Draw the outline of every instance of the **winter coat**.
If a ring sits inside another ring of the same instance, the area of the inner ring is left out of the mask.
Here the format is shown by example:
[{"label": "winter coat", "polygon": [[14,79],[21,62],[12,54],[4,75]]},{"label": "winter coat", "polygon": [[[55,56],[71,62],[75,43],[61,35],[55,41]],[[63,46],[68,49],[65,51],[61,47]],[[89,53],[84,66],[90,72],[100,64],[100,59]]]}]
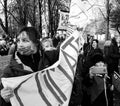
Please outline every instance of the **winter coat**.
[{"label": "winter coat", "polygon": [[[120,57],[119,49],[118,46],[112,45],[111,44],[108,56],[108,61],[109,59],[108,64],[109,64],[113,66],[112,70],[113,69],[115,68],[115,70],[118,66],[118,65]],[[116,69],[115,71],[117,71]]]},{"label": "winter coat", "polygon": [[53,65],[58,59],[59,57],[59,49],[53,49],[55,50],[45,51],[44,51],[40,60],[38,69],[41,70],[48,67],[49,66]]},{"label": "winter coat", "polygon": [[110,45],[107,53],[109,54],[105,55],[107,66],[108,64],[108,74],[111,76],[112,75],[114,71],[118,72],[118,66],[120,57],[119,48],[116,41],[113,39],[112,40],[111,45]]},{"label": "winter coat", "polygon": [[88,51],[86,56],[84,56],[83,63],[84,73],[83,77],[85,77],[89,72],[89,68],[94,65],[98,62],[100,61],[104,61],[103,54],[102,50],[99,48],[94,49],[91,47],[92,48]]},{"label": "winter coat", "polygon": [[[94,66],[96,63],[101,61],[104,62],[104,59],[102,50],[100,48],[96,48],[96,49],[91,48],[90,52],[89,50],[87,56],[84,58],[86,58],[84,63],[83,66],[82,78],[83,78],[82,84],[83,88],[83,100],[82,105],[85,106],[94,106],[94,102],[95,104],[97,100],[98,104],[99,104],[100,100],[99,102],[99,98],[102,98],[100,97],[104,95],[101,95],[104,91],[103,87],[104,89],[103,84],[104,84],[103,79],[98,77],[94,77],[92,80],[89,75],[89,71],[90,67]],[[104,104],[103,106],[105,106]],[[105,102],[104,103],[105,105]]]}]

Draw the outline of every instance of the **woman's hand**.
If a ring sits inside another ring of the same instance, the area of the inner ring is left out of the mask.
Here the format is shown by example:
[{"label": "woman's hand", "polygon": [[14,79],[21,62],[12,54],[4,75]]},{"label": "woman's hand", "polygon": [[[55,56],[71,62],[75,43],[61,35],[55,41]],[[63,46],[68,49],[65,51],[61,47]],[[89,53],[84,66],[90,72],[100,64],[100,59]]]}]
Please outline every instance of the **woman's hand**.
[{"label": "woman's hand", "polygon": [[7,102],[9,102],[11,97],[13,96],[13,90],[10,88],[3,88],[1,91],[1,97]]}]

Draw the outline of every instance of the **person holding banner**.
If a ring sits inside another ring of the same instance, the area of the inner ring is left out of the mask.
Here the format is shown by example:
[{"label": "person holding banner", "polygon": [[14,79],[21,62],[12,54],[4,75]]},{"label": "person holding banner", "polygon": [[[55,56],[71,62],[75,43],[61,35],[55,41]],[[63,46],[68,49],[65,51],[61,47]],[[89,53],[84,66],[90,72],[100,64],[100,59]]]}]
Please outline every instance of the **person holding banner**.
[{"label": "person holding banner", "polygon": [[[109,47],[108,52],[109,53],[105,54],[106,60],[106,62],[108,66],[108,74],[110,77],[111,79],[112,77],[112,76],[115,70],[118,74],[119,72],[118,68],[120,56],[119,49],[117,42],[115,37],[111,39],[111,43]],[[112,79],[110,80],[112,81]],[[112,83],[113,82],[111,82],[111,83]]]},{"label": "person holding banner", "polygon": [[[5,77],[5,78],[9,77],[13,77],[20,76],[28,74],[35,72],[36,72],[45,68],[48,66],[52,65],[53,63],[57,61],[58,57],[58,51],[56,51],[51,57],[49,62],[47,59],[48,57],[46,57],[46,65],[45,65],[41,67],[41,65],[42,65],[40,61],[42,60],[43,63],[43,55],[46,56],[45,53],[46,52],[42,50],[42,47],[40,43],[39,36],[38,32],[37,31],[34,27],[24,27],[20,32],[18,36],[17,37],[17,41],[15,49],[15,53],[13,54],[13,58],[12,58],[10,63],[8,67],[4,70],[4,72],[2,76],[2,78]],[[10,105],[9,100],[13,94],[13,90],[10,88],[4,89],[1,84],[0,90],[1,88],[1,95],[0,106],[11,106],[11,103]],[[55,60],[54,58],[56,54],[57,59]],[[49,51],[49,55],[48,56],[51,54],[51,51]],[[53,61],[54,60],[56,61]],[[52,63],[49,63],[50,62]]]}]

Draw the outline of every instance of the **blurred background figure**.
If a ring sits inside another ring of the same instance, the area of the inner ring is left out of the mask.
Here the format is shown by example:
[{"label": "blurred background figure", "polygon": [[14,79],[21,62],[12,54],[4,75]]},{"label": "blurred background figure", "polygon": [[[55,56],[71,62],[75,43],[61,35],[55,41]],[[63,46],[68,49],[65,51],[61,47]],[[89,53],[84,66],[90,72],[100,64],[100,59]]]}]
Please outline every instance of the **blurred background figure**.
[{"label": "blurred background figure", "polygon": [[[99,41],[96,39],[92,39],[92,40],[89,45],[89,49],[86,48],[86,52],[83,52],[86,54],[82,54],[85,56],[83,56],[82,65],[82,78],[83,78],[82,82],[83,98],[82,102],[82,106],[95,106],[97,104],[99,106],[107,106],[104,104],[106,104],[105,100],[104,91],[102,87],[103,83],[103,79],[102,78],[98,79],[97,77],[97,80],[94,80],[94,78],[91,78],[90,75],[90,68],[100,62],[104,63],[104,59],[102,50],[99,47]],[[95,85],[97,81],[98,82],[100,83],[97,85]],[[92,98],[90,97],[94,97],[94,101]],[[91,89],[92,87],[94,90],[94,91]],[[101,89],[98,89],[99,88]]]},{"label": "blurred background figure", "polygon": [[42,56],[39,63],[40,63],[39,66],[40,71],[41,70],[48,67],[49,66],[53,65],[53,63],[54,63],[58,60],[59,56],[59,49],[56,49],[53,45],[52,39],[50,38],[44,38],[41,40],[42,50],[41,48],[42,52],[41,51],[42,55]]},{"label": "blurred background figure", "polygon": [[1,36],[0,34],[0,55],[3,56],[8,54],[9,46],[8,44],[7,46],[6,35],[2,34]]},{"label": "blurred background figure", "polygon": [[43,38],[41,41],[43,50],[46,51],[52,50],[56,48],[53,46],[53,44],[52,39],[50,38]]},{"label": "blurred background figure", "polygon": [[120,56],[118,44],[116,38],[115,37],[111,39],[111,43],[109,47],[108,51],[106,55],[106,61],[108,68],[108,75],[112,78],[113,73],[115,70],[118,74],[119,73],[118,68],[118,67]]},{"label": "blurred background figure", "polygon": [[117,42],[117,40],[114,36],[110,41],[106,41],[104,45],[104,51],[105,61],[107,65],[108,75],[110,78],[108,81],[109,81],[108,84],[108,88],[111,88],[109,89],[108,89],[108,93],[109,99],[108,97],[109,102],[109,106],[113,106],[113,101],[114,95],[112,95],[116,92],[113,85],[113,80],[112,80],[114,72],[115,70],[118,74],[119,73],[119,69],[118,68],[120,56],[119,48],[118,44],[119,46],[119,38]]},{"label": "blurred background figure", "polygon": [[94,37],[89,34],[87,34],[87,41],[88,42],[84,43],[83,48],[84,56],[86,56],[88,51],[91,49],[91,45],[93,38]]}]

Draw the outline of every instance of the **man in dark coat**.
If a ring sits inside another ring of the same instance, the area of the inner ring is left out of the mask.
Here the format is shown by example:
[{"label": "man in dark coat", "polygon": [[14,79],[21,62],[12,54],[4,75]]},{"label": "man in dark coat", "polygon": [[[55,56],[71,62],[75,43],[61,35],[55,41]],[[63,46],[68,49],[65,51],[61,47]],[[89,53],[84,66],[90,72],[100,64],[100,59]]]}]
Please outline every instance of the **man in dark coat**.
[{"label": "man in dark coat", "polygon": [[102,50],[98,47],[98,40],[94,39],[93,40],[91,44],[91,48],[88,52],[84,63],[83,66],[83,71],[82,73],[83,79],[82,83],[83,87],[83,97],[82,106],[96,106],[97,103],[97,106],[106,106],[106,102],[104,92],[104,82],[103,78],[96,76],[95,75],[92,79],[90,76],[90,69],[91,67],[97,65],[95,64],[100,62],[104,63],[104,59]]},{"label": "man in dark coat", "polygon": [[116,38],[112,38],[111,41],[111,45],[110,45],[108,54],[106,58],[107,58],[106,61],[106,62],[108,66],[108,74],[110,77],[113,73],[115,71],[119,73],[118,70],[118,66],[120,57],[119,48],[116,41]]}]

